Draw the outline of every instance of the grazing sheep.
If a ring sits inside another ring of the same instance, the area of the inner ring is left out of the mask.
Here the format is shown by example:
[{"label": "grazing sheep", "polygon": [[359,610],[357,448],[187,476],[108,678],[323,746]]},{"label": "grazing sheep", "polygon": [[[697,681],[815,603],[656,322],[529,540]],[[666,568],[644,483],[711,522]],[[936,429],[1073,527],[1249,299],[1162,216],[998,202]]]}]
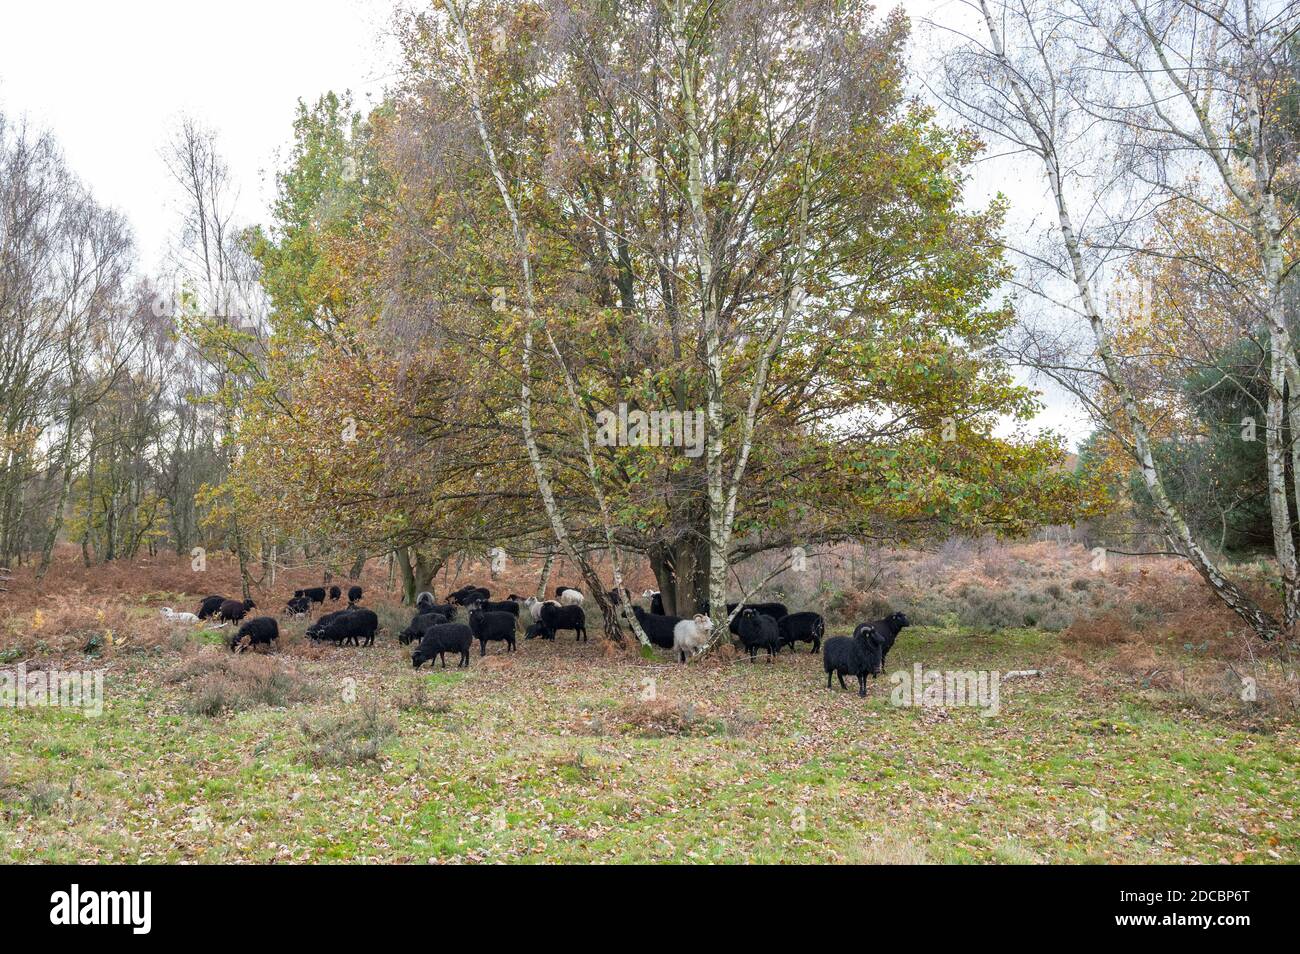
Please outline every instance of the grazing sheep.
[{"label": "grazing sheep", "polygon": [[479,601],[472,604],[468,607],[471,611],[475,609],[480,609],[487,612],[502,612],[509,613],[518,620],[520,609],[520,603],[513,601],[505,600],[503,601]]},{"label": "grazing sheep", "polygon": [[364,591],[362,587],[358,585],[354,585],[348,588],[347,594],[349,606],[354,606],[362,600]]},{"label": "grazing sheep", "polygon": [[880,667],[883,671],[888,651],[892,648],[901,629],[910,625],[910,621],[904,613],[896,612],[880,620],[873,620],[870,624],[881,638],[881,652]]},{"label": "grazing sheep", "polygon": [[856,676],[859,684],[859,697],[866,697],[866,675],[877,676],[883,667],[884,638],[870,622],[857,625],[852,637],[836,636],[826,640],[823,647],[824,667],[827,677],[827,689],[832,688],[831,679],[833,673],[837,675],[842,689],[848,689],[844,679],[845,674]]},{"label": "grazing sheep", "polygon": [[751,662],[755,662],[758,650],[765,649],[768,655],[768,663],[771,664],[781,645],[777,621],[768,615],[760,613],[754,608],[747,606],[735,617],[739,622],[739,638],[750,656]]},{"label": "grazing sheep", "polygon": [[311,587],[295,592],[295,597],[304,596],[308,598],[311,603],[323,604],[326,598],[326,591],[324,587]]},{"label": "grazing sheep", "polygon": [[[333,612],[329,612],[322,616],[307,628],[307,639],[313,639],[317,642],[325,638],[322,634],[330,623],[347,615],[347,610],[336,610]],[[339,642],[342,642],[342,637],[339,637]]]},{"label": "grazing sheep", "polygon": [[674,648],[675,628],[678,624],[687,621],[678,617],[650,613],[638,605],[633,605],[633,612],[644,631],[652,644],[660,648],[669,649]]},{"label": "grazing sheep", "polygon": [[444,668],[446,668],[446,652],[458,652],[461,658],[457,668],[468,667],[470,663],[470,649],[473,638],[473,633],[468,625],[461,623],[449,623],[431,627],[424,635],[412,655],[412,667],[418,670],[425,661],[431,662],[440,655]]},{"label": "grazing sheep", "polygon": [[649,601],[651,613],[657,615],[665,615],[664,610],[664,606],[661,592],[648,589],[642,592],[643,598]]},{"label": "grazing sheep", "polygon": [[459,589],[451,594],[447,598],[449,602],[466,607],[471,603],[490,599],[490,592],[488,588],[469,585]]},{"label": "grazing sheep", "polygon": [[432,613],[444,616],[450,621],[454,621],[457,615],[458,609],[454,604],[437,604],[427,603],[417,606],[417,614],[423,614]]},{"label": "grazing sheep", "polygon": [[317,625],[309,628],[307,632],[308,637],[317,641],[327,640],[340,644],[349,643],[353,645],[372,646],[378,627],[378,617],[371,609],[352,609],[329,615],[328,621],[324,616]]},{"label": "grazing sheep", "polygon": [[201,602],[196,614],[198,619],[202,620],[211,617],[215,617],[221,605],[227,598],[222,595],[211,595],[204,598]]},{"label": "grazing sheep", "polygon": [[229,599],[222,602],[214,616],[223,622],[235,622],[243,619],[251,609],[255,608],[256,604],[251,599],[242,601]]},{"label": "grazing sheep", "polygon": [[167,620],[174,622],[179,622],[194,623],[199,622],[199,618],[195,613],[181,612],[176,612],[170,607],[165,607],[160,610],[160,615]]},{"label": "grazing sheep", "polygon": [[483,610],[475,607],[469,614],[469,625],[474,635],[480,642],[480,656],[486,656],[486,644],[490,641],[504,641],[507,645],[507,651],[512,652],[516,650],[516,617],[506,612]]},{"label": "grazing sheep", "polygon": [[686,663],[688,655],[700,651],[708,644],[713,624],[707,615],[697,614],[691,619],[683,619],[676,623],[673,630],[673,648],[678,652],[681,663]]},{"label": "grazing sheep", "polygon": [[340,586],[336,585],[330,585],[328,593],[329,598],[332,602],[336,602],[341,598],[342,592]]},{"label": "grazing sheep", "polygon": [[277,640],[279,635],[278,622],[272,617],[264,616],[251,619],[241,625],[230,641],[230,647],[232,651],[238,651],[246,639],[246,646],[268,645]]},{"label": "grazing sheep", "polygon": [[399,642],[404,645],[419,641],[427,630],[436,625],[442,625],[450,621],[448,617],[440,613],[428,612],[423,612],[415,615],[411,622],[398,636]]},{"label": "grazing sheep", "polygon": [[540,635],[543,639],[554,639],[559,630],[574,630],[577,641],[588,641],[585,625],[585,614],[581,606],[561,606],[553,602],[539,603],[534,615],[536,622],[524,635],[530,639]]},{"label": "grazing sheep", "polygon": [[800,641],[810,641],[812,645],[811,653],[818,652],[825,635],[825,623],[821,614],[814,612],[800,612],[783,616],[777,621],[782,647],[791,646],[793,652],[794,644]]},{"label": "grazing sheep", "polygon": [[310,601],[308,597],[304,595],[296,595],[287,602],[286,613],[292,616],[300,616],[304,615],[309,611],[310,605]]}]

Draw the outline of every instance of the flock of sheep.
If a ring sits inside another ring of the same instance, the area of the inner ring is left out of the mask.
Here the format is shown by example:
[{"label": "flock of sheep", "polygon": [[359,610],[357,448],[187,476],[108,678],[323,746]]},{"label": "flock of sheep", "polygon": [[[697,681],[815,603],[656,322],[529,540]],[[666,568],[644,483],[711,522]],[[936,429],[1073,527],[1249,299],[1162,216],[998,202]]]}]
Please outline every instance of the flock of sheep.
[{"label": "flock of sheep", "polygon": [[[558,586],[553,599],[543,600],[511,594],[501,601],[492,601],[489,589],[468,584],[449,594],[441,605],[429,591],[418,595],[415,616],[398,637],[402,645],[416,644],[411,654],[414,669],[440,658],[445,669],[448,653],[459,656],[458,667],[469,667],[471,645],[477,640],[483,657],[489,642],[504,642],[508,653],[516,650],[516,634],[522,608],[527,610],[533,622],[525,629],[525,638],[555,639],[559,631],[572,631],[578,641],[587,641],[583,593],[575,587]],[[809,641],[812,653],[822,651],[828,689],[837,675],[841,688],[848,689],[844,676],[857,677],[860,696],[865,696],[867,675],[878,676],[901,629],[911,624],[901,611],[857,626],[852,636],[825,637],[825,621],[818,612],[791,612],[780,602],[728,603],[729,627],[754,662],[763,650],[770,664],[782,648]],[[701,612],[688,619],[665,614],[661,593],[647,589],[642,595],[649,608],[633,603],[627,590],[609,592],[610,602],[633,614],[653,646],[674,651],[682,663],[709,644],[713,626],[706,603]],[[380,625],[376,613],[358,605],[364,595],[361,586],[351,586],[346,608],[322,615],[305,631],[310,640],[371,646]],[[220,625],[242,621],[257,604],[212,594],[202,601],[196,613],[178,613],[167,607],[160,612],[167,619],[189,622],[215,618]],[[280,632],[276,618],[262,615],[243,622],[228,643],[233,650],[276,642]],[[305,616],[314,605],[340,601],[343,594],[339,586],[298,589],[285,606],[288,616]],[[466,622],[457,622],[458,610],[466,611]]]}]

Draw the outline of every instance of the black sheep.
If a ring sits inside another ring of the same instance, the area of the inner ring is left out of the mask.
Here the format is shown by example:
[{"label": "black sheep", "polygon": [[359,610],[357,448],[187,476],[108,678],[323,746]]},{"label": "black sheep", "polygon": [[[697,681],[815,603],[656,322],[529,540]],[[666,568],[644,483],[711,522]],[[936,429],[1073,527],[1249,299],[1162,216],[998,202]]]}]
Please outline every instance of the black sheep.
[{"label": "black sheep", "polygon": [[305,588],[294,595],[297,596],[305,596],[313,603],[323,604],[326,597],[326,591],[324,587]]},{"label": "black sheep", "polygon": [[362,587],[358,585],[354,585],[349,587],[347,595],[349,605],[352,606],[361,601],[364,592]]},{"label": "black sheep", "polygon": [[866,696],[866,678],[868,674],[875,678],[882,670],[884,638],[870,622],[857,625],[852,637],[838,636],[827,639],[823,646],[824,666],[827,677],[827,689],[832,688],[831,679],[833,673],[837,675],[842,688],[848,689],[844,679],[845,674],[856,676],[859,684],[859,696]]},{"label": "black sheep", "polygon": [[800,641],[810,641],[812,645],[811,653],[815,653],[820,649],[825,633],[825,625],[823,617],[815,612],[800,612],[783,616],[777,621],[782,647],[789,645],[793,648],[794,644]]},{"label": "black sheep", "polygon": [[[727,603],[728,616],[734,613],[738,606],[743,606],[754,610],[760,614],[766,615],[778,621],[789,614],[786,605],[778,602],[763,602],[761,603]],[[739,636],[739,614],[732,616],[729,625],[729,629],[732,634]],[[700,612],[708,614],[708,604],[706,600],[702,605]]]},{"label": "black sheep", "polygon": [[228,599],[222,595],[209,595],[202,600],[196,614],[201,619],[205,619],[216,616],[221,605]]},{"label": "black sheep", "polygon": [[232,651],[238,651],[242,643],[247,640],[247,646],[268,645],[277,640],[279,633],[277,621],[272,617],[263,616],[254,618],[242,624],[230,641],[230,647]]},{"label": "black sheep", "polygon": [[539,605],[540,618],[531,630],[540,626],[539,634],[548,639],[554,639],[558,630],[574,630],[577,641],[587,641],[588,637],[585,626],[585,613],[580,605],[560,606],[550,601]]},{"label": "black sheep", "polygon": [[290,615],[295,616],[299,616],[307,613],[310,607],[310,600],[304,595],[296,595],[288,601],[286,611]]},{"label": "black sheep", "polygon": [[344,610],[336,614],[329,614],[329,620],[323,617],[321,623],[309,629],[306,635],[315,640],[328,640],[339,644],[348,643],[355,645],[372,646],[378,626],[378,617],[374,612],[368,609]]},{"label": "black sheep", "polygon": [[[307,628],[305,636],[313,640],[319,641],[330,637],[324,635],[327,625],[347,614],[348,610],[338,610],[323,615],[314,623]],[[340,635],[336,641],[341,643],[343,636]]]},{"label": "black sheep", "polygon": [[606,594],[608,601],[613,605],[617,606],[621,604],[631,605],[632,599],[630,592],[625,587],[609,589]]},{"label": "black sheep", "polygon": [[516,617],[506,612],[484,610],[476,608],[469,613],[469,623],[471,630],[480,643],[480,655],[485,657],[487,641],[505,641],[509,651],[516,651]]},{"label": "black sheep", "polygon": [[672,649],[674,645],[674,630],[677,623],[682,621],[679,617],[648,613],[641,606],[633,605],[633,611],[638,621],[652,644],[660,648]]},{"label": "black sheep", "polygon": [[471,609],[476,608],[488,612],[504,612],[509,613],[517,619],[520,611],[520,603],[511,600],[499,601],[488,601],[480,601],[472,605]]},{"label": "black sheep", "polygon": [[256,604],[251,599],[243,601],[229,599],[223,601],[214,616],[224,621],[233,622],[241,620],[246,616],[249,610],[255,608]]},{"label": "black sheep", "polygon": [[411,622],[398,636],[400,643],[404,645],[419,641],[427,630],[436,625],[442,625],[450,621],[448,617],[440,613],[424,612],[415,615]]},{"label": "black sheep", "polygon": [[342,592],[340,586],[336,585],[330,585],[328,593],[329,599],[334,602],[336,602],[341,598]]},{"label": "black sheep", "polygon": [[735,617],[739,622],[739,636],[744,647],[749,653],[752,662],[756,661],[758,649],[765,649],[768,654],[768,662],[772,664],[775,654],[779,651],[781,644],[777,621],[770,616],[760,613],[752,607],[747,606]]},{"label": "black sheep", "polygon": [[487,588],[468,585],[450,594],[447,598],[449,602],[463,606],[467,606],[474,602],[490,600],[490,592]]},{"label": "black sheep", "polygon": [[663,599],[661,591],[655,591],[650,596],[650,613],[657,615],[665,615]]},{"label": "black sheep", "polygon": [[427,631],[414,651],[412,657],[413,668],[419,669],[424,662],[431,662],[440,656],[446,669],[446,652],[459,652],[461,657],[458,667],[468,667],[473,634],[469,626],[462,623],[448,623],[432,627]]},{"label": "black sheep", "polygon": [[417,605],[417,614],[433,613],[445,616],[448,621],[454,621],[457,615],[457,607],[452,604],[444,604],[425,603]]},{"label": "black sheep", "polygon": [[882,671],[884,666],[888,652],[894,644],[901,629],[910,625],[910,621],[904,613],[896,612],[880,620],[873,621],[869,624],[881,638],[882,642],[880,665]]}]

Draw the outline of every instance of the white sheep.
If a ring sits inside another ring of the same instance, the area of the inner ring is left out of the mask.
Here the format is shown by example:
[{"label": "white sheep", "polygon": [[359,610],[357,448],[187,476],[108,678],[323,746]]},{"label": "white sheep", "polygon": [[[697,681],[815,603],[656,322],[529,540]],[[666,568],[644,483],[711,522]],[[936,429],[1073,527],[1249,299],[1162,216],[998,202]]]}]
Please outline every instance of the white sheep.
[{"label": "white sheep", "polygon": [[678,653],[681,662],[686,662],[688,654],[698,653],[708,644],[713,624],[709,616],[697,613],[692,619],[683,619],[676,623],[673,630],[673,649]]},{"label": "white sheep", "polygon": [[176,612],[170,607],[164,607],[159,611],[161,616],[166,619],[173,622],[196,623],[200,621],[196,614],[188,612]]},{"label": "white sheep", "polygon": [[566,606],[571,605],[576,605],[581,606],[584,602],[584,596],[580,591],[569,588],[565,588],[558,595],[559,603]]},{"label": "white sheep", "polygon": [[553,600],[540,600],[535,597],[530,596],[524,602],[525,607],[527,608],[534,623],[540,619],[540,613],[542,605],[549,604],[559,606],[560,604]]}]

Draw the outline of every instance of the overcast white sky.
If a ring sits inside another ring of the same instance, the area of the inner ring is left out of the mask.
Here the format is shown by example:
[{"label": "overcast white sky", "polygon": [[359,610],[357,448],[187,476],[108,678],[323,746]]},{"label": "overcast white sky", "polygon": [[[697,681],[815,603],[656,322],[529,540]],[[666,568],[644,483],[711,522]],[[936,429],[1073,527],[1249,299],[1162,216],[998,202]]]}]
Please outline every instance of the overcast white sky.
[{"label": "overcast white sky", "polygon": [[311,100],[327,90],[351,89],[362,106],[366,95],[379,96],[392,61],[382,47],[394,4],[391,0],[230,0],[214,5],[158,0],[106,3],[101,0],[51,0],[28,4],[6,3],[0,30],[0,108],[13,120],[23,117],[56,135],[71,165],[102,202],[119,207],[132,222],[146,268],[158,264],[174,225],[173,190],[159,152],[182,115],[191,115],[217,131],[222,150],[241,189],[241,212],[248,221],[264,221],[278,151],[287,146],[297,99]]},{"label": "overcast white sky", "polygon": [[[0,32],[0,111],[55,133],[71,166],[103,202],[121,209],[132,222],[145,269],[158,272],[176,223],[175,192],[159,153],[182,115],[191,115],[214,130],[240,190],[240,217],[247,222],[265,222],[278,155],[287,145],[297,100],[312,100],[327,90],[351,90],[359,106],[378,99],[391,76],[396,53],[388,38],[393,11],[402,0],[227,0],[219,6],[149,0],[118,4],[92,0],[49,0],[28,4],[6,3]],[[975,197],[1001,189],[1020,201],[1039,205],[1042,188],[1037,179],[1000,164],[981,173]],[[1078,440],[1088,429],[1067,400],[1052,395],[1041,423]],[[956,0],[902,0],[912,18],[967,18],[968,14]]]}]

